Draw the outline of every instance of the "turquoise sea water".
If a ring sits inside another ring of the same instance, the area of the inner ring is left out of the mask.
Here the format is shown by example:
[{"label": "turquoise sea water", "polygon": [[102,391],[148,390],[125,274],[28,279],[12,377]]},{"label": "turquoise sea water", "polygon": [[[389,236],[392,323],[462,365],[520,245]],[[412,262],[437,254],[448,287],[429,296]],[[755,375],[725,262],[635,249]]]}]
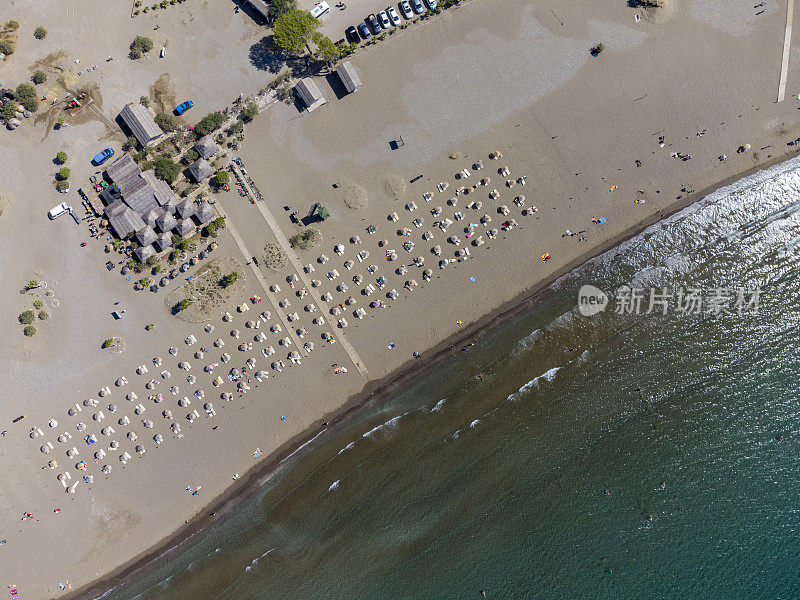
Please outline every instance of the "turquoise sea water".
[{"label": "turquoise sea water", "polygon": [[[800,597],[800,462],[797,274],[800,263],[800,163],[789,162],[724,189],[561,280],[544,300],[398,391],[354,419],[329,431],[295,458],[268,485],[179,552],[105,598],[160,600],[359,598],[480,598],[484,589],[488,598],[786,599]],[[577,291],[584,282],[603,288],[698,287],[708,299],[716,288],[761,288],[758,314],[669,314],[581,316],[576,309]]]}]

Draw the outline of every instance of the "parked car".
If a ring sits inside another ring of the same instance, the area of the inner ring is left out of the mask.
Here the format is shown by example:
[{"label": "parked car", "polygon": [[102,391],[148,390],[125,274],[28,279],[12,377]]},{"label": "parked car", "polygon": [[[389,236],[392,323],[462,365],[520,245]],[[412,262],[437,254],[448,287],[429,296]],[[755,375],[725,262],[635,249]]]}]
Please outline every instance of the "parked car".
[{"label": "parked car", "polygon": [[387,11],[380,11],[377,16],[380,24],[383,29],[387,29],[391,27],[391,23],[386,12]]},{"label": "parked car", "polygon": [[114,156],[114,151],[110,148],[106,148],[92,158],[92,163],[96,166],[98,166],[105,162],[110,157]]},{"label": "parked car", "polygon": [[193,102],[190,100],[182,103],[175,108],[175,112],[177,115],[181,115],[193,107]]},{"label": "parked car", "polygon": [[79,195],[83,201],[88,202],[88,198],[86,194],[82,189],[83,188],[79,188],[77,191]]},{"label": "parked car", "polygon": [[421,1],[422,0],[411,0],[414,12],[417,14],[421,14],[425,12],[425,9]]},{"label": "parked car", "polygon": [[427,5],[430,10],[435,10],[437,6],[437,0],[424,0],[426,5]]},{"label": "parked car", "polygon": [[385,11],[393,26],[400,26],[401,20],[397,12],[393,6],[389,6]]},{"label": "parked car", "polygon": [[381,32],[381,27],[374,13],[369,15],[366,19],[366,21],[370,27],[371,31],[375,36]]},{"label": "parked car", "polygon": [[358,29],[360,33],[362,38],[366,40],[367,39],[371,37],[371,33],[368,26],[366,22],[363,22],[359,24]]},{"label": "parked car", "polygon": [[345,32],[348,43],[360,43],[360,38],[357,29],[353,26],[349,26]]},{"label": "parked car", "polygon": [[399,4],[400,9],[403,15],[407,19],[412,19],[413,15],[413,12],[409,3],[408,0],[401,0]]},{"label": "parked car", "polygon": [[49,220],[53,220],[67,213],[69,210],[67,203],[62,203],[52,208],[48,213]]}]

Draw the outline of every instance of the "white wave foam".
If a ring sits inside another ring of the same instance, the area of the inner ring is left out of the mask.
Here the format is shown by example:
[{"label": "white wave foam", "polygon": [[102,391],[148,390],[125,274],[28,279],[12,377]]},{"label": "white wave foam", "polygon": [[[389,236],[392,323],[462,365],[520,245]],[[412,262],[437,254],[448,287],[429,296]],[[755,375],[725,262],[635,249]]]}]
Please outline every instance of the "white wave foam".
[{"label": "white wave foam", "polygon": [[337,456],[346,451],[353,448],[355,444],[355,442],[349,442],[345,447],[341,449],[337,452]]},{"label": "white wave foam", "polygon": [[507,397],[508,401],[514,402],[518,400],[534,386],[538,387],[541,381],[551,382],[555,377],[556,374],[562,367],[553,367],[541,375],[532,379],[519,388],[517,392],[513,393]]},{"label": "white wave foam", "polygon": [[333,482],[328,489],[329,492],[332,491],[336,490],[339,486],[340,482],[340,480],[337,480]]},{"label": "white wave foam", "polygon": [[389,420],[382,424],[375,427],[362,435],[363,438],[370,438],[373,434],[386,429],[394,427],[399,421],[403,415],[399,415]]},{"label": "white wave foam", "polygon": [[437,402],[435,406],[430,410],[431,413],[440,411],[446,400],[447,399],[441,399],[441,400]]},{"label": "white wave foam", "polygon": [[480,423],[480,419],[475,419],[469,424],[470,428],[474,428]]},{"label": "white wave foam", "polygon": [[460,430],[456,430],[452,435],[451,437],[454,439],[458,438],[460,433]]},{"label": "white wave foam", "polygon": [[314,441],[325,432],[327,428],[324,428],[316,435],[300,446],[287,456],[278,463],[282,464],[291,458],[310,444]]}]

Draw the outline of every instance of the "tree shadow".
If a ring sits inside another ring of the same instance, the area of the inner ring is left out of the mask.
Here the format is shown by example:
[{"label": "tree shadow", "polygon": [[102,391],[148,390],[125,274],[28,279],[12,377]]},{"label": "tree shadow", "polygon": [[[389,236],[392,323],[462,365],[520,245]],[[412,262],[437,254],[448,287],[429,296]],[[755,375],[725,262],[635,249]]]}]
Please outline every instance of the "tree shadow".
[{"label": "tree shadow", "polygon": [[297,56],[287,55],[274,47],[272,35],[268,35],[251,46],[248,55],[250,62],[256,69],[274,74],[278,74],[284,67],[288,67],[296,77],[304,77],[316,74],[326,65],[323,61],[319,61],[309,55]]}]

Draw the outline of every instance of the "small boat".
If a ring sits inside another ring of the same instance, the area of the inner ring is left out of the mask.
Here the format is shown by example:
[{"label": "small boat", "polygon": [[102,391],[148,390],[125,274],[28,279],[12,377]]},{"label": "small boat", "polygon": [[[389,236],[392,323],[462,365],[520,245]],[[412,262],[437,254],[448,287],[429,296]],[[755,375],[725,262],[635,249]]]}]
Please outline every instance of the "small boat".
[{"label": "small boat", "polygon": [[160,58],[164,58],[166,53],[166,46],[162,46],[160,53]]}]

